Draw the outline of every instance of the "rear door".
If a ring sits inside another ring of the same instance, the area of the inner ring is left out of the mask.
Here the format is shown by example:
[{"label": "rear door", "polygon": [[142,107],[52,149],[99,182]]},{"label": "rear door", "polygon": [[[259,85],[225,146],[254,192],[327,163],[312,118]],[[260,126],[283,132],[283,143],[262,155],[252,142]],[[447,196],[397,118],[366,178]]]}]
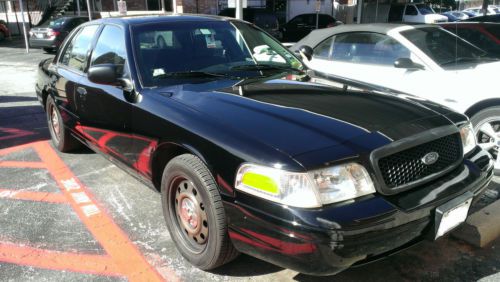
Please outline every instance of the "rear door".
[{"label": "rear door", "polygon": [[76,85],[83,75],[84,68],[87,55],[90,51],[92,41],[98,29],[99,25],[90,25],[79,29],[75,32],[73,36],[65,45],[58,58],[56,70],[53,74],[54,87],[56,90],[55,101],[59,108],[66,125],[69,125],[72,129],[79,122],[80,116],[80,108],[78,99],[76,95]]},{"label": "rear door", "polygon": [[98,38],[88,61],[89,67],[85,68],[85,73],[81,78],[76,86],[75,92],[78,100],[80,120],[77,130],[88,140],[101,151],[131,168],[136,160],[133,151],[133,137],[131,133],[132,107],[127,98],[127,91],[117,83],[116,85],[111,85],[97,84],[90,81],[87,76],[88,68],[104,64],[111,64],[116,66],[118,76],[123,79],[129,80],[130,76],[129,72],[125,41],[125,32],[120,26],[110,25],[105,25],[102,30]]}]

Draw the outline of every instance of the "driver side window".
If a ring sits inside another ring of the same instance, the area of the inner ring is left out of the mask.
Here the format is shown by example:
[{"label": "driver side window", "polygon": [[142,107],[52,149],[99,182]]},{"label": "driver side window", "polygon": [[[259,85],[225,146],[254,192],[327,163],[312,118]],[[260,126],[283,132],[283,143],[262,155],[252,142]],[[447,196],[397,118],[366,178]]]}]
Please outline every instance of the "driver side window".
[{"label": "driver side window", "polygon": [[100,35],[93,52],[91,60],[91,66],[103,64],[114,64],[117,68],[117,73],[120,78],[127,72],[126,67],[126,53],[124,33],[122,29],[116,26],[106,25]]}]

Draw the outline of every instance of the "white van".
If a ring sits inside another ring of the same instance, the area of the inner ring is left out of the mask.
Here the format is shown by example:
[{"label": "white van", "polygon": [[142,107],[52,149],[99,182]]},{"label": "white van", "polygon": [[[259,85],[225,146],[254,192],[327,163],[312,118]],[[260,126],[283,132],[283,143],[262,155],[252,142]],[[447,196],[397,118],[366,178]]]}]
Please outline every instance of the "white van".
[{"label": "white van", "polygon": [[425,4],[421,3],[422,4],[392,4],[390,8],[388,18],[388,22],[395,22],[418,23],[432,23],[447,22],[448,18],[442,15],[436,14],[433,9],[429,6]]}]

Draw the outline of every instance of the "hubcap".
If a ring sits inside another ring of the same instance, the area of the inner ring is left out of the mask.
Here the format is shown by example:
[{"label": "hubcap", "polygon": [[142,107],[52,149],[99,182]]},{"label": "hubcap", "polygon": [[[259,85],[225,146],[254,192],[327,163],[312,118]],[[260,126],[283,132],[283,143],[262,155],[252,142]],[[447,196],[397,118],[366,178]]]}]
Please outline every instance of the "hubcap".
[{"label": "hubcap", "polygon": [[500,156],[499,152],[500,142],[500,117],[493,117],[483,121],[477,125],[475,129],[478,143],[479,146],[486,150],[492,155],[495,160],[495,170],[500,170]]},{"label": "hubcap", "polygon": [[51,125],[56,139],[59,140],[60,136],[60,126],[59,119],[55,106],[52,106],[50,120],[51,118]]},{"label": "hubcap", "polygon": [[209,231],[207,217],[203,200],[200,194],[194,185],[189,181],[184,179],[176,186],[175,201],[175,211],[179,222],[179,226],[183,231],[184,236],[187,238],[191,245],[196,246],[202,245],[207,241]]}]

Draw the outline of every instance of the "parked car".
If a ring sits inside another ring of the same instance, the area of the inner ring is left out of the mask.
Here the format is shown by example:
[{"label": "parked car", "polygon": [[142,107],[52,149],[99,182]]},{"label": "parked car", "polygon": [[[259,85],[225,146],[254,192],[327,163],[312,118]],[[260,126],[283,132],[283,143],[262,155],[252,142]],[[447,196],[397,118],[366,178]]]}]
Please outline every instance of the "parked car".
[{"label": "parked car", "polygon": [[468,11],[463,10],[463,11],[460,12],[464,14],[465,14],[470,18],[480,16],[479,14],[474,12]]},{"label": "parked car", "polygon": [[481,16],[470,18],[463,21],[480,22],[492,22],[499,23],[500,21],[500,14],[494,14],[496,15],[491,15]]},{"label": "parked car", "polygon": [[343,23],[330,16],[326,14],[320,14],[310,13],[306,14],[297,15],[282,27],[283,38],[282,39],[283,42],[296,42],[304,37],[316,28],[316,22],[318,19],[318,28],[332,27]]},{"label": "parked car", "polygon": [[10,31],[9,31],[7,23],[2,20],[0,20],[0,41],[2,41],[6,38],[10,36]]},{"label": "parked car", "polygon": [[48,25],[39,27],[32,28],[29,32],[29,42],[31,47],[40,47],[47,52],[52,52],[57,50],[63,41],[73,29],[84,22],[88,21],[87,17],[76,17],[61,17],[50,21]]},{"label": "parked car", "polygon": [[[89,22],[79,27],[66,39],[56,57],[40,62],[36,87],[37,96],[46,110],[53,145],[63,152],[71,150],[80,142],[101,153],[161,193],[166,224],[179,251],[189,262],[202,269],[212,269],[230,261],[242,252],[284,267],[311,274],[334,274],[356,263],[386,255],[426,237],[439,238],[464,221],[471,203],[478,198],[491,180],[493,163],[490,155],[476,145],[472,128],[466,117],[431,102],[395,93],[391,95],[369,85],[352,84],[340,79],[341,86],[331,87],[300,81],[307,78],[302,64],[296,56],[268,35],[252,25],[233,19],[210,16],[176,15],[172,16],[111,18]],[[165,48],[151,45],[151,40],[159,33],[171,34]],[[299,81],[279,79],[290,75],[299,76]]]},{"label": "parked car", "polygon": [[[243,11],[243,19],[248,22],[252,23],[261,28],[275,38],[279,40],[282,38],[278,18],[276,14],[269,10],[260,8],[244,8]],[[231,17],[235,17],[235,8],[226,8],[219,13],[220,16]]]},{"label": "parked car", "polygon": [[484,23],[464,22],[459,23],[447,24],[441,24],[440,26],[473,44],[478,47],[487,52],[490,57],[500,58],[500,23]]},{"label": "parked car", "polygon": [[388,22],[392,23],[393,22],[419,23],[430,23],[447,22],[448,18],[442,15],[436,14],[432,8],[426,4],[392,4],[390,7],[388,17]]},{"label": "parked car", "polygon": [[453,22],[461,20],[467,19],[470,17],[464,13],[456,11],[450,11],[442,14],[448,18],[448,22]]},{"label": "parked car", "polygon": [[312,69],[325,74],[336,75],[379,85],[432,100],[469,116],[474,125],[479,145],[489,151],[497,159],[495,169],[500,171],[500,155],[498,151],[500,140],[500,101],[497,88],[492,85],[500,72],[500,61],[488,57],[487,53],[452,33],[434,25],[425,25],[364,24],[360,25],[346,25],[330,29],[315,31],[294,45],[290,50],[297,51],[304,45],[305,64]]},{"label": "parked car", "polygon": [[[479,16],[484,15],[484,13],[482,9],[482,7],[474,7],[472,8],[468,8],[463,11],[470,12],[474,13]],[[496,9],[492,7],[488,7],[487,10],[487,15],[492,15],[496,14]]]}]

